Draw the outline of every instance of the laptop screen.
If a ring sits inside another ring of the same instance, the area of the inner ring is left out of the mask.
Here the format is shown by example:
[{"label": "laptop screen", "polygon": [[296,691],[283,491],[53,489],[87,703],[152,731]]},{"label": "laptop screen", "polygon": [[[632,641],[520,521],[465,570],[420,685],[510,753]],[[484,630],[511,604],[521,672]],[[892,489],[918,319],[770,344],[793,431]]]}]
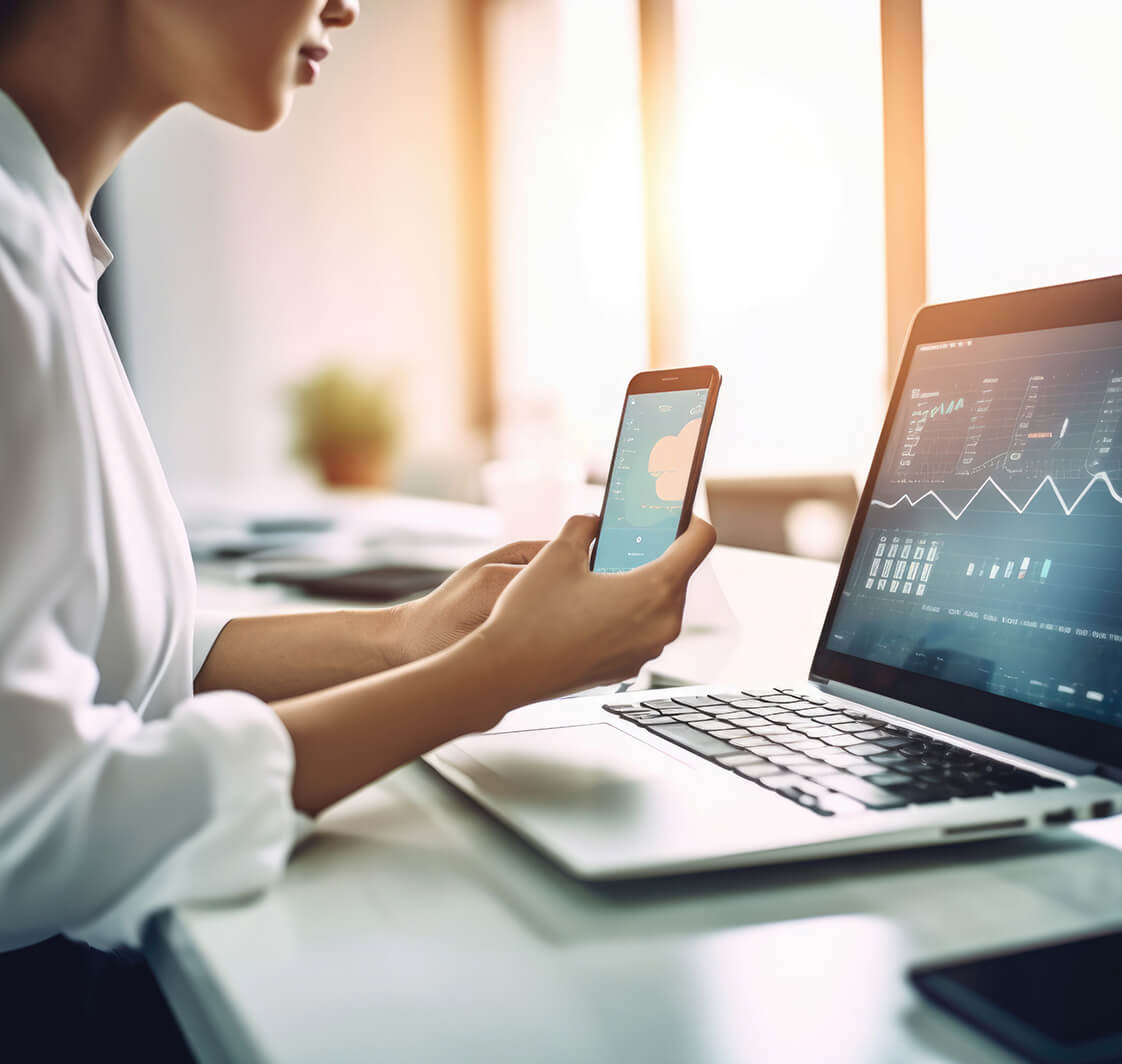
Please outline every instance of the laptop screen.
[{"label": "laptop screen", "polygon": [[1122,723],[1122,321],[1021,332],[918,343],[904,379],[849,566],[821,648],[1109,725]]}]

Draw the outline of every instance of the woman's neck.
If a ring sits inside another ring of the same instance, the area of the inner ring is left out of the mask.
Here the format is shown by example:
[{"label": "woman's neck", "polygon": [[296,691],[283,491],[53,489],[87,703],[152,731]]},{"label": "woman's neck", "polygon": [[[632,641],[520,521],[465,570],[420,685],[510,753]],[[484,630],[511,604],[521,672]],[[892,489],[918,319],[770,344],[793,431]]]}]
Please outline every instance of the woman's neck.
[{"label": "woman's neck", "polygon": [[87,212],[97,191],[113,172],[126,148],[140,133],[175,102],[143,77],[134,60],[138,52],[128,32],[122,4],[114,2],[91,2],[87,0],[58,0],[33,12],[16,35],[16,40],[0,48],[0,88],[14,100],[35,128],[61,174],[67,180],[82,211]]}]

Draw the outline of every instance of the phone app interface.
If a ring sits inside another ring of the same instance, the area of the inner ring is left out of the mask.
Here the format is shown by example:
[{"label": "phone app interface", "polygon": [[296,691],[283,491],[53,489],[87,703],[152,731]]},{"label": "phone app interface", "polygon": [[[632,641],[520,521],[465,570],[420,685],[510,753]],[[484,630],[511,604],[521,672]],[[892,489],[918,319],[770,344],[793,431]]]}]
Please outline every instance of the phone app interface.
[{"label": "phone app interface", "polygon": [[676,537],[708,392],[708,388],[632,395],[627,396],[620,435],[607,488],[607,501],[596,552],[595,570],[599,572],[625,572],[661,555]]}]

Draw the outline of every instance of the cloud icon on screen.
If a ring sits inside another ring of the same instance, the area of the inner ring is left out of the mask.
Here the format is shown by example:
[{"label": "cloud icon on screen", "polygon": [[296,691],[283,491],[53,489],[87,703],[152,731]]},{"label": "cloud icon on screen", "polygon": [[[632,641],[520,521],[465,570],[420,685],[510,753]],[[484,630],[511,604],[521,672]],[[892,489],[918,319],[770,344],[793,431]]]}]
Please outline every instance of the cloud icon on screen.
[{"label": "cloud icon on screen", "polygon": [[648,462],[648,471],[655,479],[655,489],[657,497],[664,501],[681,501],[684,497],[689,477],[690,469],[699,434],[701,419],[697,418],[687,423],[677,435],[668,435],[658,440],[652,448]]}]

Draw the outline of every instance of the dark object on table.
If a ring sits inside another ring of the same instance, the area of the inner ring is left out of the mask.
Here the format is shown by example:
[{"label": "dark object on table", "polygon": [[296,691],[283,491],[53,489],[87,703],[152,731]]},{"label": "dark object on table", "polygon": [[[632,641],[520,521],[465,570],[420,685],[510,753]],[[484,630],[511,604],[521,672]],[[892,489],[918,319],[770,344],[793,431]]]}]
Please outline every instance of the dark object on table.
[{"label": "dark object on table", "polygon": [[257,583],[275,583],[295,588],[310,596],[369,602],[385,602],[417,595],[432,590],[450,576],[453,570],[403,565],[386,565],[332,572],[314,571],[261,571],[252,578]]},{"label": "dark object on table", "polygon": [[913,982],[925,995],[1036,1064],[1112,1064],[1122,1059],[1122,1018],[1118,1006],[1118,990],[1122,976],[1122,931],[1114,931],[946,964],[919,967],[910,973]]}]

